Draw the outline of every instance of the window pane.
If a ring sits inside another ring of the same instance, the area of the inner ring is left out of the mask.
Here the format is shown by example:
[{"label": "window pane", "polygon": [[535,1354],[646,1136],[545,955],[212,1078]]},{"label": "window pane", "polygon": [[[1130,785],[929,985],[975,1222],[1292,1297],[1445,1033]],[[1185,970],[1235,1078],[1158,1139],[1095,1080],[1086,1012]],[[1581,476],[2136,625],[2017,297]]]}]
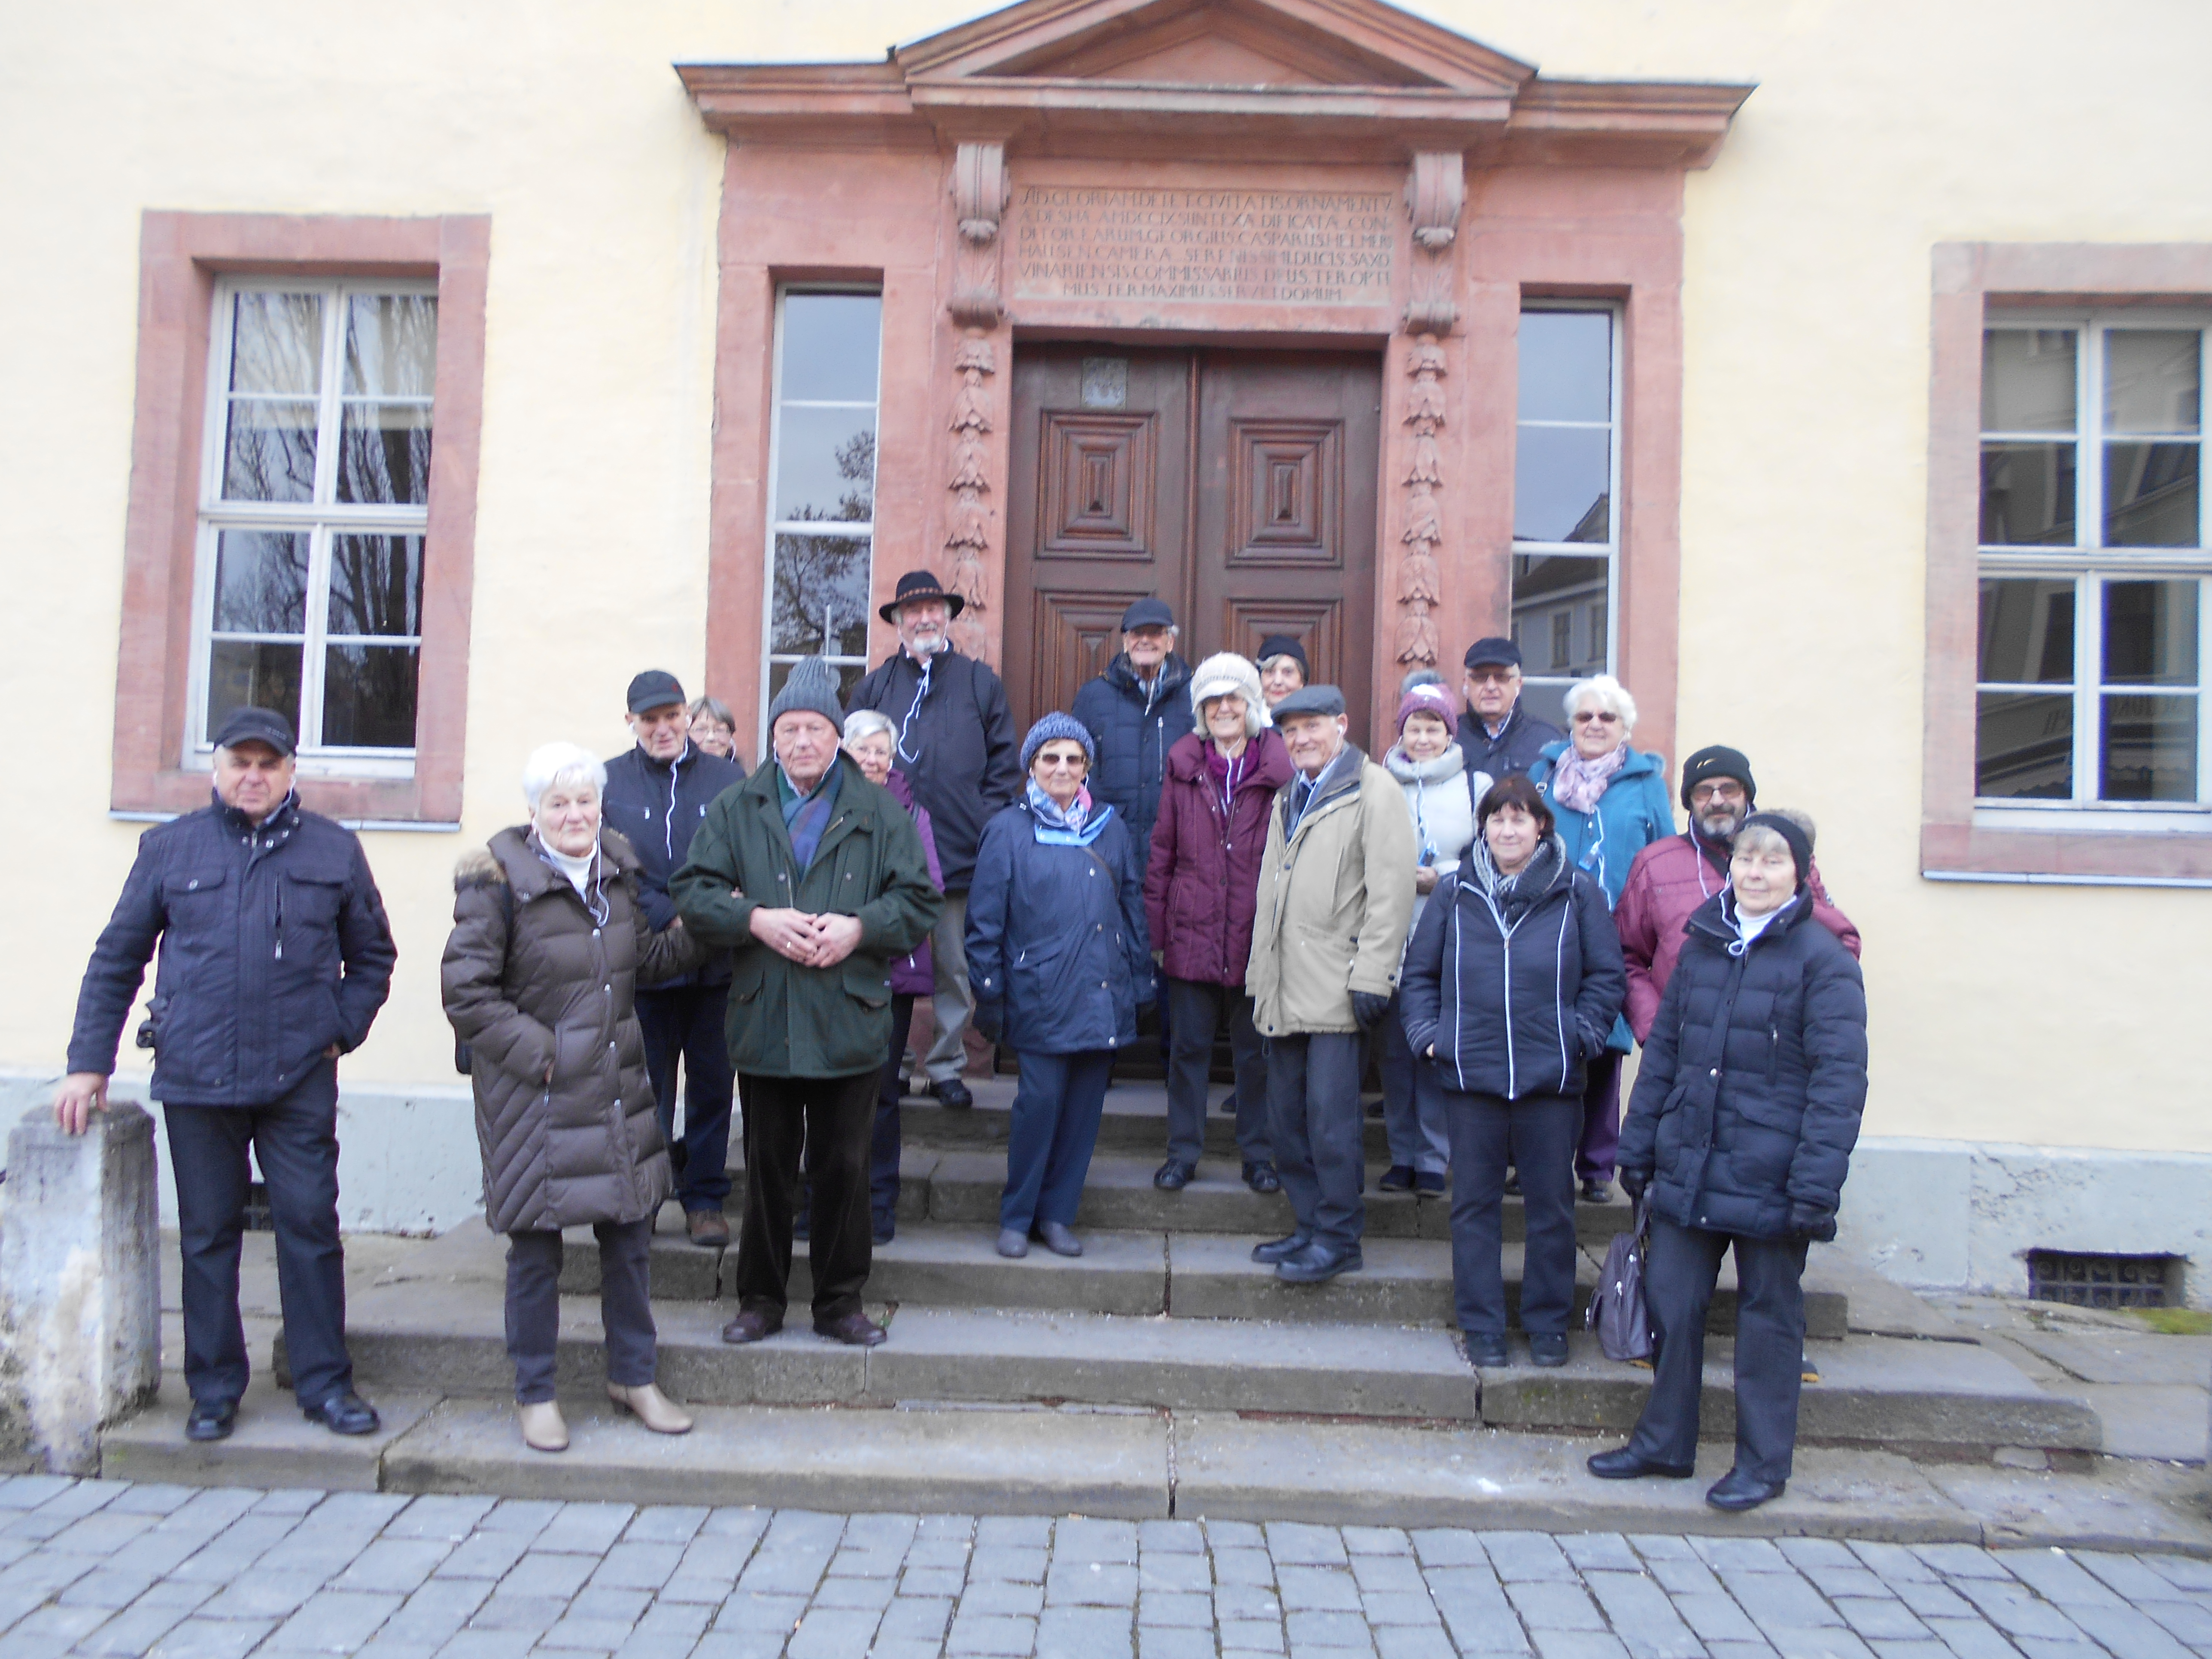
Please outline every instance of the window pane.
[{"label": "window pane", "polygon": [[210,742],[230,714],[239,708],[251,706],[276,711],[298,725],[302,650],[299,644],[219,641],[211,643],[204,738]]},{"label": "window pane", "polygon": [[1606,312],[1524,312],[1520,316],[1518,339],[1518,417],[1522,420],[1608,422],[1611,418],[1612,315]]},{"label": "window pane", "polygon": [[418,635],[424,538],[419,536],[336,534],[331,537],[329,604],[325,627],[331,635]]},{"label": "window pane", "polygon": [[2105,604],[2104,680],[2106,684],[2197,685],[2198,678],[2198,580],[2185,579],[2177,580],[2107,581],[2104,585]]},{"label": "window pane", "polygon": [[2198,490],[2199,449],[2196,443],[2112,443],[2106,446],[2105,485],[2106,489],[2105,542],[2109,547],[2194,546],[2199,543]]},{"label": "window pane", "polygon": [[2077,379],[2077,336],[2073,330],[1990,329],[1984,333],[1982,428],[1984,432],[2071,432],[2075,427]]},{"label": "window pane", "polygon": [[313,398],[319,393],[322,346],[321,295],[314,293],[295,294],[252,291],[238,293],[234,299],[234,331],[229,389],[234,392],[290,393]]},{"label": "window pane", "polygon": [[2073,679],[2075,584],[2070,580],[1984,579],[1980,584],[1979,644],[1977,679],[1987,684],[2069,683]]},{"label": "window pane", "polygon": [[436,301],[430,295],[354,295],[347,299],[343,390],[346,395],[428,398],[432,395],[436,350]]},{"label": "window pane", "polygon": [[1980,541],[1984,545],[2073,545],[2075,539],[2075,447],[2072,444],[2015,444],[1984,442],[1982,451]]},{"label": "window pane", "polygon": [[871,543],[865,538],[781,535],[775,538],[770,654],[865,656],[871,576]]},{"label": "window pane", "polygon": [[2197,698],[2193,696],[2107,696],[2102,698],[2102,774],[2100,793],[2106,800],[2191,801],[2197,799]]},{"label": "window pane", "polygon": [[[854,689],[867,671],[863,663],[833,665],[837,678],[839,702],[842,705],[849,704]],[[769,665],[768,697],[770,702],[787,681],[793,665],[787,661],[772,661]]]},{"label": "window pane", "polygon": [[322,743],[327,747],[413,748],[415,744],[418,647],[348,645],[326,647]]},{"label": "window pane", "polygon": [[2073,699],[2068,696],[1984,692],[1978,696],[1976,787],[1979,797],[2069,799],[2072,793]]},{"label": "window pane", "polygon": [[308,532],[227,530],[218,533],[212,628],[217,633],[298,634],[304,630],[311,538]]},{"label": "window pane", "polygon": [[1541,720],[1563,730],[1568,730],[1571,724],[1565,708],[1565,696],[1574,680],[1563,678],[1549,679],[1525,678],[1517,707],[1531,718]]},{"label": "window pane", "polygon": [[1605,543],[1609,538],[1610,432],[1605,428],[1565,428],[1522,426],[1517,432],[1513,536],[1519,541]]},{"label": "window pane", "polygon": [[873,403],[877,398],[881,303],[879,295],[788,294],[784,300],[781,397],[788,399]]},{"label": "window pane", "polygon": [[875,441],[873,410],[801,409],[783,410],[778,434],[778,470],[775,515],[779,520],[814,520],[865,522],[872,519]]},{"label": "window pane", "polygon": [[222,489],[223,499],[234,501],[296,502],[313,500],[317,448],[317,405],[312,403],[233,399],[229,406]]},{"label": "window pane", "polygon": [[[1608,562],[1603,558],[1569,556],[1517,556],[1513,559],[1512,627],[1524,653],[1524,670],[1531,675],[1550,673],[1579,678],[1604,671],[1604,620]],[[1583,655],[1575,654],[1577,640],[1587,647]]]},{"label": "window pane", "polygon": [[2114,329],[2106,332],[2106,426],[2112,432],[2173,434],[2199,431],[2201,345],[2197,331]]},{"label": "window pane", "polygon": [[347,403],[343,407],[337,497],[342,502],[420,504],[426,503],[432,441],[430,409],[419,404]]}]

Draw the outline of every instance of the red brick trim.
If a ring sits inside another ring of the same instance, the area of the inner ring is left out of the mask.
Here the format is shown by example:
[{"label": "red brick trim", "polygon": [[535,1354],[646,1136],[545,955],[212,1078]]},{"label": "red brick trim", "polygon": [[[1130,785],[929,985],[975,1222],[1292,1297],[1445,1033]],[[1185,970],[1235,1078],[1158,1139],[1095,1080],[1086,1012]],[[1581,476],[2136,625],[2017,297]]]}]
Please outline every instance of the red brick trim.
[{"label": "red brick trim", "polygon": [[1928,502],[1927,644],[1921,861],[1923,872],[2170,879],[2212,878],[2212,833],[2085,831],[2055,825],[2048,833],[1977,828],[1973,817],[1978,573],[1978,470],[1981,337],[1987,310],[2019,304],[2203,303],[2212,295],[2212,243],[2119,245],[1942,243],[1934,248]]},{"label": "red brick trim", "polygon": [[416,768],[412,780],[301,779],[302,797],[314,809],[349,819],[455,822],[460,817],[490,220],[480,215],[412,218],[146,212],[143,216],[137,386],[112,755],[112,809],[124,811],[187,811],[206,802],[208,775],[181,765],[191,655],[192,582],[213,286],[222,273],[420,276],[438,282],[440,325],[434,394],[437,428],[430,477]]}]

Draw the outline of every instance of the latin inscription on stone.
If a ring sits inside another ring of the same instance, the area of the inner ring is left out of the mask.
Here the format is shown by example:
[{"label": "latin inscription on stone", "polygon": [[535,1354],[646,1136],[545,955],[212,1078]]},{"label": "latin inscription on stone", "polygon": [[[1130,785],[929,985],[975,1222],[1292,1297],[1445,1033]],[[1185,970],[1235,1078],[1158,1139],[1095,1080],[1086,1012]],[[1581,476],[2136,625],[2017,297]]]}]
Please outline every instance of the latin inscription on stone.
[{"label": "latin inscription on stone", "polygon": [[1036,184],[1017,191],[1014,293],[1027,298],[1324,305],[1382,305],[1390,302],[1398,199],[1391,193],[1114,188]]}]

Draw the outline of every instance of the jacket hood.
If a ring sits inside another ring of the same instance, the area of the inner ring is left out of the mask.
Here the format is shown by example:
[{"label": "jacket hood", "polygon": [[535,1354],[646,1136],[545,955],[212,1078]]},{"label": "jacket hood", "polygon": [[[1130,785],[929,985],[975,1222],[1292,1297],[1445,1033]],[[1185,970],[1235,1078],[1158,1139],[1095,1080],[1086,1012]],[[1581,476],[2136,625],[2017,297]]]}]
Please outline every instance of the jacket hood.
[{"label": "jacket hood", "polygon": [[[514,825],[496,832],[486,846],[464,854],[457,862],[453,880],[457,892],[471,887],[509,884],[521,898],[535,897],[566,879],[535,854],[529,843],[530,825]],[[600,833],[599,850],[610,869],[617,876],[635,872],[640,863],[628,840],[618,831],[603,828]]]},{"label": "jacket hood", "polygon": [[1463,751],[1455,741],[1439,757],[1425,762],[1416,762],[1407,757],[1400,745],[1394,745],[1383,757],[1383,763],[1393,777],[1401,782],[1428,782],[1459,776],[1466,771]]},{"label": "jacket hood", "polygon": [[[1171,651],[1161,665],[1157,690],[1152,701],[1157,704],[1188,684],[1191,677],[1191,665],[1177,653]],[[1143,684],[1136,674],[1126,652],[1117,654],[1103,675],[1116,689],[1139,698],[1143,696]]]},{"label": "jacket hood", "polygon": [[[1246,753],[1255,760],[1239,788],[1263,784],[1272,791],[1289,781],[1293,770],[1283,738],[1271,728],[1266,728],[1249,738]],[[1205,776],[1210,738],[1195,732],[1186,734],[1170,747],[1166,768],[1170,777],[1187,783]]]}]

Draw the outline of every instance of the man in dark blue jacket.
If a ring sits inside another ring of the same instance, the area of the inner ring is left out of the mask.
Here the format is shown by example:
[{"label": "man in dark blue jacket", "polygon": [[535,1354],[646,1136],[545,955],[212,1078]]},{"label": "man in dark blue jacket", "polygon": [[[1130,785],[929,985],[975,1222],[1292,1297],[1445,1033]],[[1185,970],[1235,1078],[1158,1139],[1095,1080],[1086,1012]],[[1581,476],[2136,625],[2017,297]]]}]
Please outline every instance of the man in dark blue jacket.
[{"label": "man in dark blue jacket", "polygon": [[121,1032],[158,940],[161,953],[155,994],[137,1042],[155,1052],[152,1096],[162,1103],[177,1192],[183,1275],[185,1380],[193,1401],[185,1433],[202,1442],[228,1437],[250,1372],[238,1301],[239,1262],[252,1146],[264,1176],[276,1233],[285,1339],[297,1398],[307,1416],[343,1435],[374,1432],[380,1419],[355,1392],[345,1341],[343,1261],[337,1223],[337,1059],[361,1044],[387,994],[397,951],[360,841],[335,822],[300,808],[294,789],[295,738],[283,716],[251,707],[231,714],[216,737],[214,804],[143,835],[131,872],[83,978],[56,1117],[68,1133],[82,1133],[90,1110],[103,1109]]},{"label": "man in dark blue jacket", "polygon": [[1476,772],[1486,773],[1493,781],[1530,769],[1547,744],[1564,741],[1566,734],[1553,725],[1528,714],[1518,706],[1522,686],[1522,653],[1510,639],[1493,636],[1476,641],[1465,653],[1463,690],[1467,708],[1458,721],[1457,738],[1470,780]]},{"label": "man in dark blue jacket", "polygon": [[1156,597],[1131,603],[1121,618],[1123,650],[1101,675],[1079,688],[1071,712],[1094,738],[1098,762],[1089,784],[1094,797],[1115,805],[1133,834],[1140,863],[1148,854],[1152,827],[1158,815],[1168,750],[1195,726],[1195,715],[1187,694],[1191,667],[1174,649],[1178,633],[1170,605]]},{"label": "man in dark blue jacket", "polygon": [[[704,1249],[726,1246],[731,1237],[723,1206],[732,1188],[726,1167],[734,1085],[723,1028],[731,965],[724,953],[699,972],[636,992],[635,1000],[663,1136],[669,1148],[690,1239]],[[687,855],[692,835],[713,799],[746,778],[742,763],[707,754],[690,742],[685,693],[675,676],[657,669],[635,675],[627,690],[628,722],[636,741],[631,749],[607,762],[603,822],[625,835],[639,858],[641,905],[654,932],[665,930],[677,916],[668,883]],[[684,1134],[679,1142],[674,1130],[679,1055],[684,1077]]]}]

